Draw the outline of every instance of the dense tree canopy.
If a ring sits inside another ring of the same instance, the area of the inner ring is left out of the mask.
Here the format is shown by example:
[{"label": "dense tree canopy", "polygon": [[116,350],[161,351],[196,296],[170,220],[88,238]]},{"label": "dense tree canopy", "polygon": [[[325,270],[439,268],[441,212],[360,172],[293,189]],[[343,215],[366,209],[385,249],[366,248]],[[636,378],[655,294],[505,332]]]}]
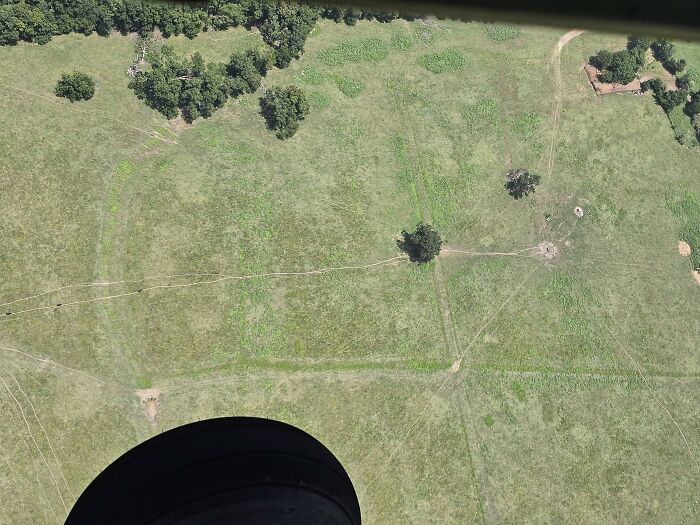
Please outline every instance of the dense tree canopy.
[{"label": "dense tree canopy", "polygon": [[260,100],[261,113],[265,119],[269,128],[276,131],[276,136],[280,139],[288,138],[294,135],[299,127],[299,123],[309,113],[309,105],[304,93],[302,90],[294,86],[289,86],[285,88],[274,87],[267,90],[266,94]]},{"label": "dense tree canopy", "polygon": [[600,77],[603,82],[612,82],[626,84],[633,81],[636,76],[638,69],[643,62],[643,58],[640,59],[639,56],[643,57],[643,53],[634,52],[627,50],[618,51],[613,53],[607,50],[601,50],[595,55],[590,58],[589,62],[601,71]]},{"label": "dense tree canopy", "polygon": [[61,78],[57,83],[55,90],[55,94],[60,97],[68,98],[72,102],[91,99],[95,91],[95,84],[91,77],[86,74],[76,71],[69,73],[62,73]]},{"label": "dense tree canopy", "polygon": [[535,192],[535,186],[539,184],[540,180],[540,176],[529,172],[522,168],[518,168],[507,173],[505,187],[516,200]]},{"label": "dense tree canopy", "polygon": [[673,44],[666,39],[659,39],[652,42],[651,46],[654,56],[670,73],[674,75],[686,68],[686,61],[682,59],[678,59],[674,57],[675,49]]},{"label": "dense tree canopy", "polygon": [[[318,18],[323,17],[353,25],[360,19],[388,22],[399,15],[362,9],[329,7],[302,4],[281,0],[213,0],[185,5],[137,0],[0,0],[0,45],[14,45],[20,40],[45,44],[53,35],[77,32],[88,35],[93,32],[106,36],[114,29],[124,34],[135,32],[145,34],[159,28],[164,37],[182,34],[190,38],[209,28],[220,30],[238,26],[258,27],[264,40],[275,51],[274,62],[279,67],[285,67],[302,53],[305,41]],[[408,20],[414,17],[404,15]]]},{"label": "dense tree canopy", "polygon": [[431,225],[420,222],[415,231],[411,233],[404,230],[401,232],[402,238],[397,241],[397,246],[408,255],[411,262],[416,262],[420,264],[430,262],[435,256],[439,255],[443,242],[438,231],[434,230]]},{"label": "dense tree canopy", "polygon": [[226,102],[231,90],[230,81],[225,74],[225,68],[220,64],[206,64],[199,53],[195,53],[191,59],[178,57],[171,46],[164,46],[161,50],[150,55],[150,71],[139,71],[128,85],[139,98],[145,100],[146,104],[162,113],[168,118],[174,118],[181,112],[186,121],[191,122],[200,116],[208,117]]}]

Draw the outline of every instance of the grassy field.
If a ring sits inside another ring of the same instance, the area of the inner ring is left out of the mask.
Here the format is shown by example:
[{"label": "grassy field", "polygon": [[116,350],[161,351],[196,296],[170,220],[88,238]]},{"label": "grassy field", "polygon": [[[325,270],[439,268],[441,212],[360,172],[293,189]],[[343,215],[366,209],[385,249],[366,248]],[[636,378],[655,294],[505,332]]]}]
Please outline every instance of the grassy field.
[{"label": "grassy field", "polygon": [[[177,126],[143,105],[126,86],[134,47],[129,37],[59,36],[45,46],[0,47],[0,86],[6,101],[0,136],[0,208],[2,212],[0,304],[13,315],[0,317],[0,397],[5,417],[0,425],[0,523],[60,523],[89,480],[121,453],[162,430],[202,418],[229,415],[256,415],[290,422],[320,438],[345,465],[358,492],[365,523],[478,523],[555,522],[691,523],[700,517],[700,373],[698,295],[691,260],[678,255],[678,240],[685,239],[700,254],[696,223],[700,213],[700,154],[677,143],[667,117],[649,96],[595,96],[580,67],[599,48],[622,48],[625,37],[587,32],[555,53],[562,30],[429,20],[348,27],[325,21],[317,25],[301,59],[266,76],[265,87],[298,84],[309,94],[312,110],[293,139],[278,141],[258,113],[259,92],[228,104],[209,119]],[[233,51],[262,45],[259,35],[242,29],[169,39],[179,53],[201,52],[207,60],[225,60]],[[396,236],[422,219],[434,223],[448,243],[437,261],[419,268],[398,257]],[[98,84],[93,100],[73,105],[53,96],[53,87],[62,70],[89,72]],[[521,165],[543,177],[535,195],[515,202],[503,188],[505,170]],[[154,424],[144,416],[136,390],[158,388],[160,408]],[[543,239],[555,243],[559,255],[549,263],[531,254]],[[683,57],[700,56],[699,46],[682,45]]]}]

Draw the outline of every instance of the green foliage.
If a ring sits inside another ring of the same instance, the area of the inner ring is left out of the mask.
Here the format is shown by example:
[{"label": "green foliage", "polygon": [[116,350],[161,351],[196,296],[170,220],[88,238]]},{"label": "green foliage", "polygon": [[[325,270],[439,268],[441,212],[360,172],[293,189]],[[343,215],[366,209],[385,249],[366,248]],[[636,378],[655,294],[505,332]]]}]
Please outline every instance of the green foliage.
[{"label": "green foliage", "polygon": [[460,70],[464,68],[466,63],[462,54],[457,49],[449,48],[442,52],[426,54],[418,58],[418,64],[429,71],[436,74]]},{"label": "green foliage", "polygon": [[391,40],[393,47],[396,49],[404,51],[410,49],[413,45],[413,40],[412,36],[408,33],[396,33],[392,36]]},{"label": "green foliage", "polygon": [[359,62],[376,61],[384,59],[388,56],[388,49],[386,45],[381,39],[374,38],[357,41],[347,41],[320,52],[319,57],[324,63],[330,66],[340,66],[346,63],[351,62],[355,63]]},{"label": "green foliage", "polygon": [[361,94],[365,87],[363,82],[359,80],[354,79],[350,79],[342,76],[337,75],[333,77],[337,86],[344,95],[350,98],[356,98]]},{"label": "green foliage", "polygon": [[460,111],[466,125],[470,130],[481,131],[492,128],[497,128],[500,124],[501,115],[498,102],[494,99],[488,98],[466,106]]},{"label": "green foliage", "polygon": [[147,71],[139,71],[128,85],[140,99],[145,100],[147,105],[157,110],[170,119],[175,117],[181,112],[183,117],[188,123],[200,117],[210,117],[214,111],[223,105],[230,96],[236,97],[246,93],[252,93],[258,89],[262,78],[272,66],[274,58],[270,51],[255,49],[233,54],[227,64],[206,64],[199,53],[195,53],[191,59],[178,57],[171,46],[164,46],[161,50],[149,55],[151,68]]},{"label": "green foliage", "polygon": [[401,231],[402,239],[397,241],[397,246],[409,256],[410,261],[420,264],[426,263],[432,260],[435,256],[439,255],[443,242],[438,231],[434,230],[431,225],[420,222],[414,233],[410,233],[405,230]]},{"label": "green foliage", "polygon": [[641,88],[642,92],[646,92],[651,90],[654,94],[655,93],[664,89],[664,85],[661,79],[657,78],[653,78],[645,81],[641,83]]},{"label": "green foliage", "polygon": [[522,168],[518,168],[507,173],[505,186],[511,196],[513,196],[516,200],[535,192],[535,187],[540,183],[540,176],[529,172]]},{"label": "green foliage", "polygon": [[684,90],[669,91],[664,86],[661,89],[654,92],[655,101],[659,104],[666,113],[670,113],[675,107],[684,103],[687,99],[688,92]]},{"label": "green foliage", "polygon": [[56,96],[67,98],[72,102],[83,100],[89,100],[94,95],[95,89],[95,83],[88,75],[77,71],[70,73],[62,73],[61,78],[57,83],[55,90]]},{"label": "green foliage", "polygon": [[514,131],[526,138],[530,138],[534,136],[538,133],[540,126],[540,118],[538,114],[534,112],[528,112],[519,116],[515,121],[513,125]]},{"label": "green foliage", "polygon": [[486,34],[492,39],[498,42],[502,42],[518,38],[521,34],[521,30],[519,26],[507,25],[490,23],[485,26]]},{"label": "green foliage", "polygon": [[268,90],[260,100],[261,113],[265,119],[269,128],[276,131],[277,138],[281,139],[285,139],[294,135],[298,129],[300,120],[301,122],[309,112],[309,104],[303,91],[295,86],[289,86],[285,88],[274,87]]},{"label": "green foliage", "polygon": [[317,111],[323,110],[329,107],[331,102],[331,97],[326,93],[317,91],[312,93],[309,97],[309,103],[311,108]]},{"label": "green foliage", "polygon": [[601,72],[600,77],[603,82],[613,83],[627,84],[633,81],[636,77],[639,65],[634,55],[627,50],[622,50],[601,58],[597,61],[605,66]]},{"label": "green foliage", "polygon": [[260,86],[262,79],[273,65],[274,57],[272,53],[262,50],[255,49],[244,52],[233,53],[226,67],[226,74],[231,79],[230,84],[230,91],[232,96],[237,96],[244,93],[251,93],[257,90]]},{"label": "green foliage", "polygon": [[306,84],[313,85],[318,85],[322,83],[324,77],[322,73],[317,69],[311,66],[307,66],[301,68],[298,74],[295,78],[302,82]]},{"label": "green foliage", "polygon": [[675,49],[674,45],[666,39],[660,39],[654,41],[651,46],[654,56],[670,73],[674,75],[686,68],[686,61],[682,59],[678,59],[674,57]]}]

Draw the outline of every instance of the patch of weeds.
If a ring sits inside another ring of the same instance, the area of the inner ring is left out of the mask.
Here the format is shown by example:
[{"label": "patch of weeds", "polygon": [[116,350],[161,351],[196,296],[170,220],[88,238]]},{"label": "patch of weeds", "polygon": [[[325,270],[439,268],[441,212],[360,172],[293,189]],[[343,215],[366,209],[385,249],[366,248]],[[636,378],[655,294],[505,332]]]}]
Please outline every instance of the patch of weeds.
[{"label": "patch of weeds", "polygon": [[364,83],[359,80],[350,79],[345,77],[335,76],[334,80],[337,86],[344,95],[350,98],[355,98],[359,96],[365,88]]},{"label": "patch of weeds", "polygon": [[513,123],[513,130],[524,138],[528,139],[536,135],[539,130],[540,124],[540,118],[538,114],[534,112],[527,112],[517,117],[517,118]]},{"label": "patch of weeds", "polygon": [[137,380],[137,388],[140,389],[147,389],[152,388],[153,384],[151,379],[146,377],[140,376]]},{"label": "patch of weeds", "polygon": [[430,373],[439,371],[445,369],[445,363],[438,361],[422,361],[411,359],[406,364],[407,368],[412,371],[419,372]]},{"label": "patch of weeds", "polygon": [[490,414],[488,415],[486,415],[483,419],[485,425],[489,428],[493,427],[494,423],[494,420],[492,415]]},{"label": "patch of weeds", "polygon": [[521,34],[521,30],[520,27],[510,25],[496,24],[486,24],[485,29],[488,36],[495,41],[502,42],[518,38]]},{"label": "patch of weeds", "polygon": [[666,202],[668,207],[671,211],[682,223],[679,232],[679,239],[685,241],[691,248],[691,262],[694,270],[700,270],[700,193],[688,191],[685,191],[675,196],[667,197]]},{"label": "patch of weeds", "polygon": [[410,49],[413,45],[413,38],[410,34],[406,33],[397,33],[392,36],[391,41],[394,48],[400,50],[404,51]]},{"label": "patch of weeds", "polygon": [[356,62],[378,61],[386,58],[389,53],[387,46],[381,39],[374,38],[357,41],[347,41],[322,51],[319,53],[319,57],[324,64],[331,66],[340,66],[349,62],[358,63]]},{"label": "patch of weeds", "polygon": [[295,77],[298,81],[310,85],[319,85],[323,82],[324,78],[322,73],[317,69],[311,66],[307,66],[301,68],[299,72]]},{"label": "patch of weeds", "polygon": [[408,146],[406,137],[402,134],[395,134],[389,138],[389,142],[393,148],[397,159],[401,161],[405,161],[407,157],[407,152]]},{"label": "patch of weeds", "polygon": [[525,388],[523,384],[518,382],[514,382],[513,384],[512,382],[511,388],[516,397],[517,401],[523,402],[527,399],[526,398]]},{"label": "patch of weeds", "polygon": [[495,128],[499,126],[501,121],[501,117],[498,102],[494,99],[484,99],[475,103],[462,107],[461,114],[467,127],[473,130],[481,130],[491,128]]},{"label": "patch of weeds", "polygon": [[317,91],[310,94],[309,99],[309,103],[312,109],[316,111],[320,111],[325,109],[330,106],[331,98],[327,93]]},{"label": "patch of weeds", "polygon": [[429,71],[436,74],[460,70],[465,67],[466,62],[461,52],[453,48],[449,48],[441,52],[427,54],[419,57],[418,64]]},{"label": "patch of weeds", "polygon": [[333,132],[336,139],[340,144],[351,146],[356,144],[358,140],[363,136],[363,129],[359,126],[354,125],[350,125],[344,126],[340,125],[335,128]]}]

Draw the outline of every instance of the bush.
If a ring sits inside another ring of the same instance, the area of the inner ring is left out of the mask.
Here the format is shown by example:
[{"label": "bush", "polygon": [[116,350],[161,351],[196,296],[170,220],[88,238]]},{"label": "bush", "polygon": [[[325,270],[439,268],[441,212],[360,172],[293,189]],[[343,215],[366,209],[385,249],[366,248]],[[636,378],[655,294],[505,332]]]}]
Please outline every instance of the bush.
[{"label": "bush", "polygon": [[646,92],[651,90],[652,92],[656,93],[664,89],[664,85],[662,81],[658,78],[653,78],[655,79],[650,79],[645,81],[641,83],[641,88],[642,92]]},{"label": "bush", "polygon": [[70,73],[62,73],[61,78],[57,83],[55,90],[56,96],[68,98],[72,102],[83,100],[89,100],[94,95],[95,89],[95,83],[88,75],[77,71]]},{"label": "bush", "polygon": [[486,32],[489,37],[498,42],[501,42],[514,39],[519,37],[521,33],[521,29],[517,26],[497,24],[490,23],[486,25]]},{"label": "bush", "polygon": [[540,176],[529,172],[522,168],[511,170],[507,173],[505,186],[511,196],[513,196],[516,200],[535,192],[535,187],[540,183]]},{"label": "bush", "polygon": [[432,73],[438,74],[446,72],[459,70],[465,68],[466,62],[463,56],[458,50],[452,49],[446,49],[445,51],[437,53],[432,53],[420,56],[417,63]]},{"label": "bush", "polygon": [[267,90],[266,94],[260,100],[261,113],[265,119],[269,128],[276,131],[277,138],[284,139],[291,137],[295,134],[299,126],[299,122],[304,119],[309,112],[309,105],[302,90],[294,86],[289,86],[286,88],[275,87]]},{"label": "bush", "polygon": [[431,225],[420,222],[417,227],[415,232],[410,233],[405,230],[401,231],[402,239],[397,241],[397,246],[408,255],[410,261],[420,264],[426,263],[432,260],[435,256],[439,255],[443,242],[438,231],[434,230]]},{"label": "bush", "polygon": [[350,98],[356,98],[361,94],[365,87],[363,82],[359,80],[349,79],[345,77],[339,76],[335,76],[334,79],[336,84],[342,93],[346,96]]}]

